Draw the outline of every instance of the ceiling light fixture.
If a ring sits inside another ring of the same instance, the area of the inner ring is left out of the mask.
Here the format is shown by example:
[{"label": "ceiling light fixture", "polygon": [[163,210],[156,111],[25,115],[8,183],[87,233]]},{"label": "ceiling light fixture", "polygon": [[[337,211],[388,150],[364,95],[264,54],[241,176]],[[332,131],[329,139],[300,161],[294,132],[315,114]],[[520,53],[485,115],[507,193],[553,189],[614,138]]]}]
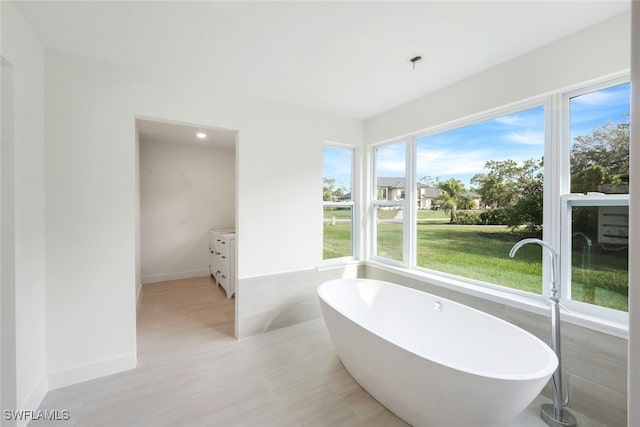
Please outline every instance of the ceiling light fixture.
[{"label": "ceiling light fixture", "polygon": [[412,67],[415,71],[415,66],[417,62],[421,61],[423,59],[422,56],[418,55],[416,56],[415,56],[409,60],[412,64]]},{"label": "ceiling light fixture", "polygon": [[198,132],[196,135],[199,139],[203,139],[207,137],[207,134],[203,132]]}]

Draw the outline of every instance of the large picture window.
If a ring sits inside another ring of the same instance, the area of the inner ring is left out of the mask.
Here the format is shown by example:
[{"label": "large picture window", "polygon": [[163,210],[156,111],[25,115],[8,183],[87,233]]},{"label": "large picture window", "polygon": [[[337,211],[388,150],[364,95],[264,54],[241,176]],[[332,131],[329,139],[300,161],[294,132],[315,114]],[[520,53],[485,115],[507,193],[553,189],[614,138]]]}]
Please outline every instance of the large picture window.
[{"label": "large picture window", "polygon": [[571,310],[622,322],[628,307],[629,140],[630,85],[627,80],[617,79],[577,90],[557,93],[493,114],[485,114],[476,120],[469,118],[373,147],[373,178],[375,187],[371,189],[372,236],[371,249],[372,259],[396,265],[423,275],[436,274],[448,284],[479,285],[518,294],[517,299],[532,293],[539,301],[549,293],[550,264],[537,245],[524,246],[514,259],[508,258],[509,251],[516,242],[529,236],[547,240],[560,255],[561,301]]},{"label": "large picture window", "polygon": [[417,194],[416,237],[417,267],[424,268],[515,289],[540,294],[542,290],[541,269],[541,248],[533,246],[526,248],[517,259],[511,260],[506,255],[513,244],[524,237],[542,237],[543,203],[544,106],[538,106],[469,125],[416,138],[416,188]]},{"label": "large picture window", "polygon": [[353,184],[354,150],[350,147],[324,146],[323,160],[323,260],[348,257],[354,256],[354,221]]}]

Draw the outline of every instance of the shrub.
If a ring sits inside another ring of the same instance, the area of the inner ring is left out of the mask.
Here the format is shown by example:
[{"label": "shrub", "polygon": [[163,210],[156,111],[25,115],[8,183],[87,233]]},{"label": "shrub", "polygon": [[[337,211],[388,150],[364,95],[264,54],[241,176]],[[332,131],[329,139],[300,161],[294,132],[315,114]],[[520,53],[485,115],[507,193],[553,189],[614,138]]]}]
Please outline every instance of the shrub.
[{"label": "shrub", "polygon": [[509,217],[509,212],[504,208],[493,208],[485,211],[480,214],[481,224],[488,225],[506,225],[508,221]]},{"label": "shrub", "polygon": [[483,224],[482,220],[478,212],[466,211],[458,211],[456,214],[456,223],[460,225],[479,225]]}]

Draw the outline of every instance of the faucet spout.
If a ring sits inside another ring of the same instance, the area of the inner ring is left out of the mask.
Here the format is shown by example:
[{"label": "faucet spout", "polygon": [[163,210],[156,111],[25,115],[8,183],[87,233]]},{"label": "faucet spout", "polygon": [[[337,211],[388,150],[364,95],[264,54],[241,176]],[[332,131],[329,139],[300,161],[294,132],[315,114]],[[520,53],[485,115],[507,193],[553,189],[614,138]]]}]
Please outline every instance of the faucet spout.
[{"label": "faucet spout", "polygon": [[551,287],[552,297],[555,297],[558,290],[557,283],[557,272],[559,268],[559,260],[557,252],[546,242],[540,239],[534,238],[526,238],[516,243],[511,249],[509,255],[512,259],[518,250],[522,247],[528,244],[536,244],[540,246],[550,254],[551,258]]}]

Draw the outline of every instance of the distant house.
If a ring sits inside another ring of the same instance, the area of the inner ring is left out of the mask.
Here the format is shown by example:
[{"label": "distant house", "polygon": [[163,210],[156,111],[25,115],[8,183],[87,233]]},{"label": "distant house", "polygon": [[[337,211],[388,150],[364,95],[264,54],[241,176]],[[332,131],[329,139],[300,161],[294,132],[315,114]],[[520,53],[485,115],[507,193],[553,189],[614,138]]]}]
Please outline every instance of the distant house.
[{"label": "distant house", "polygon": [[385,200],[392,201],[403,200],[405,197],[405,178],[387,177],[379,177],[377,184],[377,200]]},{"label": "distant house", "polygon": [[[405,178],[391,177],[379,177],[377,184],[377,199],[382,200],[395,201],[405,199]],[[419,209],[430,209],[435,210],[439,208],[437,201],[440,191],[437,187],[419,183],[417,185],[417,204]],[[479,209],[481,206],[481,195],[467,190],[464,195],[472,197],[474,209]]]}]

